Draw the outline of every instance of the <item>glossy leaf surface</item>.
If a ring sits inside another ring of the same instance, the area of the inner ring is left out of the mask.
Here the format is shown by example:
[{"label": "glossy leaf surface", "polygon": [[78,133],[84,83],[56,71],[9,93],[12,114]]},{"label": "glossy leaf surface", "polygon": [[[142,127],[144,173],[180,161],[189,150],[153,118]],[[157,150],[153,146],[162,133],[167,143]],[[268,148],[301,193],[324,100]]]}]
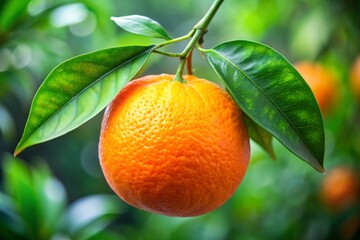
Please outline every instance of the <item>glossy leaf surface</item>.
[{"label": "glossy leaf surface", "polygon": [[320,111],[314,96],[309,87],[300,75],[290,63],[280,54],[274,50],[264,45],[253,42],[240,40],[224,43],[219,45],[213,49],[206,51],[209,62],[224,82],[228,90],[241,109],[256,123],[274,136],[286,147],[296,155],[308,163],[314,168],[320,172],[324,171],[322,166],[324,154],[324,130],[322,118]]},{"label": "glossy leaf surface", "polygon": [[28,118],[23,135],[15,151],[15,155],[18,154],[27,147],[49,140],[64,134],[74,129],[93,117],[103,109],[116,95],[129,80],[131,80],[144,64],[151,52],[152,46],[130,46],[107,49],[94,52],[76,57],[62,63],[53,70],[48,76],[38,90],[33,100]]},{"label": "glossy leaf surface", "polygon": [[116,17],[111,17],[111,21],[112,20],[120,27],[129,32],[140,35],[149,37],[165,39],[165,40],[169,40],[171,39],[163,27],[157,22],[147,17],[138,15],[130,15],[132,16]]}]

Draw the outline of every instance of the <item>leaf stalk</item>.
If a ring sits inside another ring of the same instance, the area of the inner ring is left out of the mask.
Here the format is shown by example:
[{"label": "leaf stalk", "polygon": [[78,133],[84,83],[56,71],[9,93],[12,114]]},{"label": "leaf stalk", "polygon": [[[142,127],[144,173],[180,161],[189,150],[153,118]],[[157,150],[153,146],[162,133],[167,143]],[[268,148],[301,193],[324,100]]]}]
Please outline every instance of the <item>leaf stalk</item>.
[{"label": "leaf stalk", "polygon": [[[208,26],[221,5],[225,0],[215,0],[207,12],[204,16],[193,28],[189,33],[185,35],[178,38],[172,39],[161,43],[156,46],[154,52],[164,55],[172,57],[180,57],[180,62],[175,76],[175,80],[180,81],[178,82],[184,83],[185,81],[182,76],[186,62],[190,54],[192,54],[192,50],[198,45],[203,36],[207,31]],[[190,37],[191,39],[185,48],[181,53],[174,53],[157,50],[157,49],[173,43],[174,43],[189,39]],[[191,63],[188,64],[188,69],[191,69]]]},{"label": "leaf stalk", "polygon": [[[224,0],[215,0],[207,12],[204,16],[193,28],[191,32],[195,31],[190,41],[181,54],[180,61],[178,68],[176,72],[175,79],[176,80],[182,83],[186,82],[183,78],[183,72],[186,61],[190,53],[191,55],[194,48],[199,42],[205,33],[206,33],[208,26]],[[188,66],[189,69],[192,66]]]}]

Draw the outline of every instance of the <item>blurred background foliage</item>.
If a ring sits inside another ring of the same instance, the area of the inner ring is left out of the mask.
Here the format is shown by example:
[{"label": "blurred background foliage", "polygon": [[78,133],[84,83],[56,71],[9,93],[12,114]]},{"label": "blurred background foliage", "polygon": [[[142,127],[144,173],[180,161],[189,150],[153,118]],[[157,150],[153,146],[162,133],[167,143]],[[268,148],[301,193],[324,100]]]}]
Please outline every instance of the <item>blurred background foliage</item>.
[{"label": "blurred background foliage", "polygon": [[[226,0],[216,15],[205,37],[204,47],[211,47],[221,42],[236,39],[245,39],[264,43],[276,49],[293,63],[304,61],[316,62],[327,68],[337,79],[339,84],[337,101],[331,112],[324,117],[326,133],[326,146],[325,167],[329,174],[321,175],[291,154],[278,143],[274,143],[278,159],[274,161],[256,145],[252,143],[251,163],[245,178],[233,197],[221,208],[203,216],[191,218],[171,218],[147,213],[128,206],[115,196],[106,183],[98,162],[97,145],[102,113],[71,133],[46,143],[29,148],[20,155],[23,160],[11,156],[24,128],[32,99],[37,89],[50,71],[59,63],[78,54],[118,45],[151,44],[150,40],[121,31],[109,17],[137,14],[145,15],[159,21],[174,38],[186,34],[207,10],[212,0],[151,1],[137,0],[128,1],[104,0],[100,1],[86,0],[2,0],[0,4],[0,152],[1,167],[0,208],[0,239],[160,239],[360,239],[360,203],[359,192],[360,152],[360,101],[356,99],[349,84],[349,71],[355,59],[360,53],[360,0]],[[141,74],[174,73],[178,62],[155,55]],[[218,78],[200,55],[194,54],[194,74],[217,82]],[[174,51],[184,48],[183,43],[173,47]],[[347,169],[345,175],[336,169]],[[329,200],[327,196],[336,196]]]}]

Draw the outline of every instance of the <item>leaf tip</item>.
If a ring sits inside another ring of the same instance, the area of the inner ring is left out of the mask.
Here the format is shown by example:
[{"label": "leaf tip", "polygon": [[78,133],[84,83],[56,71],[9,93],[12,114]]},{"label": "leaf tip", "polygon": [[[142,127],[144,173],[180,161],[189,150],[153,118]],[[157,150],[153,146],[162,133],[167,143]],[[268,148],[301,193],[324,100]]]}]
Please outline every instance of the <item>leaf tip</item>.
[{"label": "leaf tip", "polygon": [[13,156],[16,157],[28,147],[30,145],[26,145],[26,144],[23,140],[22,138],[17,145],[14,151]]},{"label": "leaf tip", "polygon": [[25,149],[16,147],[16,149],[14,151],[13,156],[16,157]]},{"label": "leaf tip", "polygon": [[267,151],[272,160],[275,160],[273,161],[277,160],[276,154],[275,153],[271,147],[268,151]]},{"label": "leaf tip", "polygon": [[326,172],[326,171],[323,166],[319,163],[320,164],[312,165],[314,169],[318,171],[320,173],[324,174],[325,176]]}]

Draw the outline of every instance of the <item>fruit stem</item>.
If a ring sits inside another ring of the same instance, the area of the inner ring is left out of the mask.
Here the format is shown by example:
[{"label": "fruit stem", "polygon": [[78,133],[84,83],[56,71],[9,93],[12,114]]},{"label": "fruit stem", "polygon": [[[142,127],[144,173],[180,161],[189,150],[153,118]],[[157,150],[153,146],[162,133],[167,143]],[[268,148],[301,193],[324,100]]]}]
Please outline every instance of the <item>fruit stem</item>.
[{"label": "fruit stem", "polygon": [[182,76],[185,64],[189,54],[191,54],[191,53],[194,48],[198,43],[206,32],[209,24],[218,10],[220,6],[223,2],[225,0],[215,0],[211,6],[208,11],[200,21],[194,26],[192,30],[189,34],[185,35],[186,36],[190,35],[192,37],[188,44],[183,51],[180,56],[180,62],[176,73],[175,80],[180,81],[178,82],[184,83],[185,81]]},{"label": "fruit stem", "polygon": [[192,75],[192,62],[193,48],[192,50],[189,54],[186,61],[187,69],[187,73],[188,75]]}]

